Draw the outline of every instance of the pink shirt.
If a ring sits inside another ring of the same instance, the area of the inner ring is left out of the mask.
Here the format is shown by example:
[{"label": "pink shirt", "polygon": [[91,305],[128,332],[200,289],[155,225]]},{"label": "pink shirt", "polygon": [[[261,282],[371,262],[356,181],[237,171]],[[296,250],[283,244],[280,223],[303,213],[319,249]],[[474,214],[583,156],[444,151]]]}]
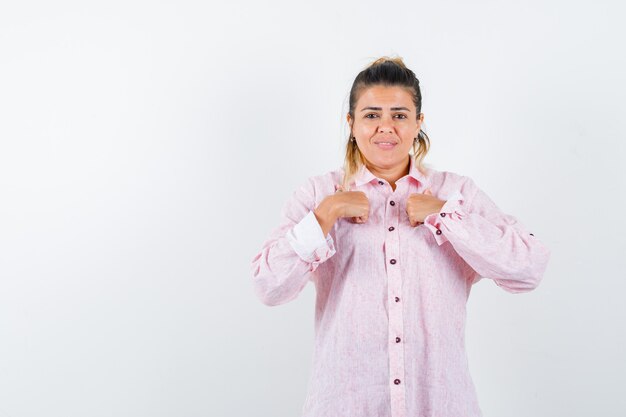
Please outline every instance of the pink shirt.
[{"label": "pink shirt", "polygon": [[[255,293],[263,303],[273,307],[294,300],[310,280],[316,287],[314,365],[302,413],[304,417],[482,417],[473,382],[469,372],[464,338],[467,300],[472,286],[484,276],[509,293],[527,292],[537,287],[545,271],[551,252],[516,218],[501,211],[494,203],[468,176],[430,169],[425,177],[416,168],[412,159],[409,174],[397,180],[395,192],[386,180],[377,178],[363,165],[351,190],[363,191],[369,199],[370,209],[368,221],[363,224],[354,223],[348,218],[339,218],[326,237],[312,212],[326,196],[335,192],[334,184],[341,184],[343,169],[309,178],[283,206],[281,221],[252,260],[252,282]],[[409,194],[422,193],[429,186],[434,196],[446,202],[440,211],[425,217],[423,225],[411,227],[404,205]]]}]

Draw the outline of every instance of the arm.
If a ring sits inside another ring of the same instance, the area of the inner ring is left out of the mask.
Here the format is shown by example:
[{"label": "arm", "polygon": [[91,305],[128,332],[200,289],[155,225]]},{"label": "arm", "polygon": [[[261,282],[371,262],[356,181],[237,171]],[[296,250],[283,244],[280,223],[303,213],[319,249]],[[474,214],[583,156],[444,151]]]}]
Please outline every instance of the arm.
[{"label": "arm", "polygon": [[[442,207],[438,213],[432,213],[424,219],[424,225],[430,229],[439,245],[449,241],[455,250],[476,272],[473,283],[484,277],[492,278],[498,286],[511,293],[528,292],[537,287],[545,272],[551,251],[545,246],[514,217],[501,211],[495,203],[468,177],[462,187],[462,191],[450,197]],[[464,195],[470,196],[466,203]]]},{"label": "arm", "polygon": [[253,289],[255,293],[264,304],[271,306],[283,304],[295,299],[307,283],[313,276],[317,266],[335,254],[334,242],[330,234],[324,235],[321,224],[328,230],[333,226],[334,219],[322,205],[316,210],[313,184],[310,178],[306,183],[293,193],[292,197],[286,202],[281,211],[281,224],[271,232],[269,238],[264,242],[260,251],[253,257],[251,265]]}]

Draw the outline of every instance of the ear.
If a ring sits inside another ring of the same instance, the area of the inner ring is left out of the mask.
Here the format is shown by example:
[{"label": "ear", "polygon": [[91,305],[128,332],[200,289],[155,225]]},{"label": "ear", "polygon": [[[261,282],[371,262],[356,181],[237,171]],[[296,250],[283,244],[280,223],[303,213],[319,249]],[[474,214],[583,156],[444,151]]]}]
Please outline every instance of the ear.
[{"label": "ear", "polygon": [[415,136],[418,136],[421,129],[421,125],[424,119],[424,115],[423,113],[419,113],[417,117],[417,126]]}]

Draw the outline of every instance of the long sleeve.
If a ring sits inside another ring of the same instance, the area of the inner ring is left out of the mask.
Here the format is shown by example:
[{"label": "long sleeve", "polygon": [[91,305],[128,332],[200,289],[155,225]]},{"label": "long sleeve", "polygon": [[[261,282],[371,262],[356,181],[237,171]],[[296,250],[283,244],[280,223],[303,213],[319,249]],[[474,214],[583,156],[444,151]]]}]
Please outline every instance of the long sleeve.
[{"label": "long sleeve", "polygon": [[269,237],[264,243],[260,251],[253,257],[251,265],[253,289],[256,294],[263,303],[270,306],[280,305],[295,299],[308,282],[313,279],[313,275],[319,264],[325,261],[335,254],[334,242],[330,233],[325,237],[313,211],[315,207],[314,183],[310,179],[294,192],[292,196],[284,205],[281,211],[281,224],[271,232]]},{"label": "long sleeve", "polygon": [[[514,217],[501,211],[496,205],[474,182],[471,178],[467,177],[460,190],[449,197],[439,212],[431,214],[424,219],[424,225],[430,229],[439,245],[449,241],[455,250],[476,272],[473,283],[484,277],[493,279],[498,286],[511,293],[528,292],[537,287],[547,267],[551,251],[527,230],[525,226]],[[464,196],[469,196],[467,201]]]}]

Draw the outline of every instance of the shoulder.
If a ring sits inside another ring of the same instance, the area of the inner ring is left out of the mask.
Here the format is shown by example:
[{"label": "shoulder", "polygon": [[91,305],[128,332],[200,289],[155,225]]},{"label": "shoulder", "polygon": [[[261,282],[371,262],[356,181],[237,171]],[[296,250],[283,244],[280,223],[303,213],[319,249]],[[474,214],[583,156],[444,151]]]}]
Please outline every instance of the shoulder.
[{"label": "shoulder", "polygon": [[326,196],[335,192],[335,185],[340,184],[343,178],[343,168],[339,168],[330,170],[323,173],[310,176],[301,182],[295,193],[304,196],[313,201],[315,205],[322,201]]},{"label": "shoulder", "polygon": [[465,186],[470,182],[474,182],[469,176],[461,174],[457,172],[446,170],[439,170],[431,166],[426,166],[427,173],[427,177],[429,181],[432,186],[443,187],[454,187]]},{"label": "shoulder", "polygon": [[462,174],[454,171],[444,170],[439,170],[429,166],[427,169],[427,177],[429,181],[429,185],[433,191],[439,196],[443,196],[444,199],[454,195],[461,194],[463,200],[469,200],[474,196],[477,190],[477,187],[473,179],[467,175]]}]

